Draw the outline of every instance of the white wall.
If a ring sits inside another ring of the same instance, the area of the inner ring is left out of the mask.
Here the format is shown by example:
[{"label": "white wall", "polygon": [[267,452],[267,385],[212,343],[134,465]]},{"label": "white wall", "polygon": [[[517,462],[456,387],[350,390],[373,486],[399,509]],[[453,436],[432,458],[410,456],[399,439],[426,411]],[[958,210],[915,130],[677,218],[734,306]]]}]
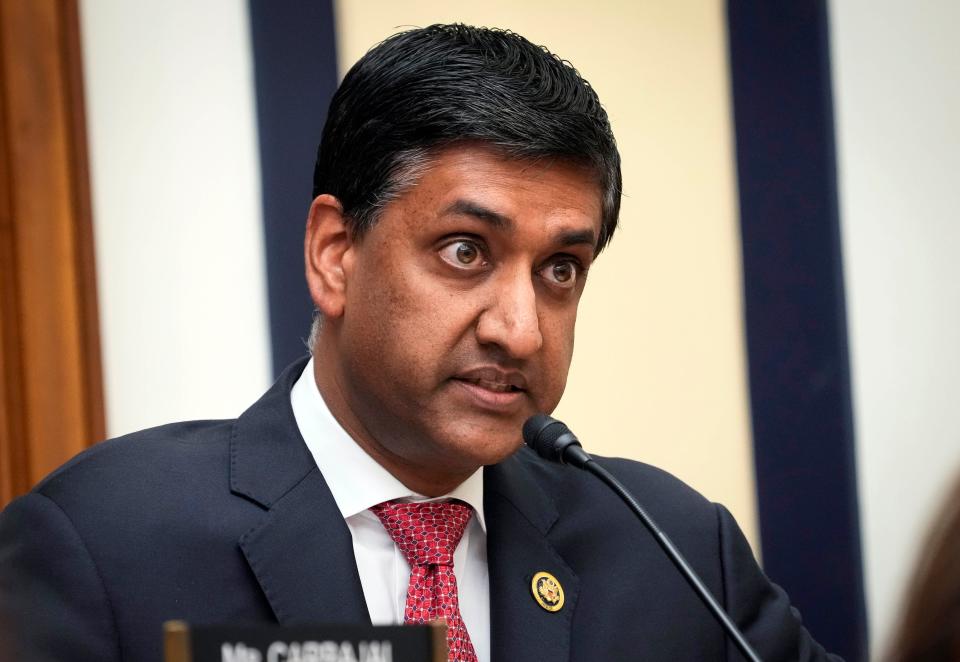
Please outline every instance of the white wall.
[{"label": "white wall", "polygon": [[874,652],[880,652],[897,617],[903,588],[929,520],[950,478],[960,469],[960,206],[960,57],[955,30],[960,23],[960,4],[952,0],[901,2],[894,0],[836,0],[830,4],[840,177],[841,210],[851,347],[861,509],[868,600]]},{"label": "white wall", "polygon": [[160,4],[118,0],[82,0],[82,29],[108,435],[113,436],[155,424],[191,418],[236,416],[269,385],[270,372],[258,157],[251,51],[246,3],[233,0],[169,0]]}]

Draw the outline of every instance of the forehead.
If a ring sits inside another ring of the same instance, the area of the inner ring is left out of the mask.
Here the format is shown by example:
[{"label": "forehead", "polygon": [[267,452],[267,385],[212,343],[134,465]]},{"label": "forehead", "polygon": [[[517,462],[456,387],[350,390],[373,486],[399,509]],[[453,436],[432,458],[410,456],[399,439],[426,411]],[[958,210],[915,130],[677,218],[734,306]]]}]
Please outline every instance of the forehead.
[{"label": "forehead", "polygon": [[505,221],[502,225],[544,225],[554,227],[569,225],[582,229],[589,226],[598,234],[601,221],[601,187],[590,168],[562,158],[520,159],[507,157],[488,147],[470,144],[451,147],[438,152],[414,185],[394,202],[408,212],[413,211],[418,222],[447,215],[455,215],[469,208],[492,212],[488,221]]}]

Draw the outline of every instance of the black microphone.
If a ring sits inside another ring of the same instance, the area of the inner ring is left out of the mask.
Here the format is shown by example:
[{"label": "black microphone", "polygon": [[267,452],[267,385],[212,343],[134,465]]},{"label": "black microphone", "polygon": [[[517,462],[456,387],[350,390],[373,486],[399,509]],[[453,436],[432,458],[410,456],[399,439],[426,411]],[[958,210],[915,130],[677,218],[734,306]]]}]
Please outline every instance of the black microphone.
[{"label": "black microphone", "polygon": [[616,477],[596,462],[582,448],[578,439],[564,423],[539,412],[523,424],[523,436],[525,443],[544,459],[563,464],[569,464],[594,474],[618,494],[628,506],[639,518],[674,565],[744,655],[752,662],[762,661],[727,614],[717,602],[708,589],[669,538],[650,517]]}]

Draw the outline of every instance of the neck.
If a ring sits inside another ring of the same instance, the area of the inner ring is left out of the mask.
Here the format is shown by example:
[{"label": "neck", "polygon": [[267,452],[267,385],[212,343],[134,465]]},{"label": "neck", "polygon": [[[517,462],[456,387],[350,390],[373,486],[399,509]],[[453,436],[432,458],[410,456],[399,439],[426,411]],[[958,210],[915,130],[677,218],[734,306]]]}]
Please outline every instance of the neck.
[{"label": "neck", "polygon": [[439,497],[450,493],[470,477],[475,469],[463,472],[452,473],[446,472],[426,472],[424,468],[407,463],[395,455],[389,454],[380,446],[367,445],[355,438],[359,446],[403,484],[414,493],[429,497]]},{"label": "neck", "polygon": [[412,460],[393,451],[380,442],[354,413],[347,400],[336,362],[325,360],[321,348],[322,336],[314,351],[314,378],[321,396],[331,413],[357,445],[412,492],[429,497],[436,497],[448,494],[461,484],[477,470],[477,466],[453,466],[435,458],[429,462]]}]

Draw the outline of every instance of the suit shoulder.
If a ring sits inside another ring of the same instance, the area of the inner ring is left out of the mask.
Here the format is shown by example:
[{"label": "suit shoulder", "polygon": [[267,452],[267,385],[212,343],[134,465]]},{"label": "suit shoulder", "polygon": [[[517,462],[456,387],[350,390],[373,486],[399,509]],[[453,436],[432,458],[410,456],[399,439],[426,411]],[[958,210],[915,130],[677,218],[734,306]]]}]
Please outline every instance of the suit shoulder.
[{"label": "suit shoulder", "polygon": [[[696,541],[715,540],[719,534],[717,506],[679,478],[664,470],[645,463],[621,458],[593,456],[595,460],[617,478],[651,517],[678,542],[684,542],[690,548]],[[595,526],[634,527],[637,523],[634,515],[598,477],[574,467],[545,462],[530,451],[517,454],[528,470],[529,474],[551,501],[562,518],[572,526],[590,528]]]},{"label": "suit shoulder", "polygon": [[[593,459],[617,478],[639,499],[658,501],[665,500],[676,503],[680,508],[707,509],[713,511],[714,505],[693,488],[674,475],[660,468],[638,461],[621,458],[592,455]],[[543,485],[550,485],[552,492],[571,495],[578,498],[600,491],[609,491],[597,477],[571,467],[543,461],[527,448],[518,453],[518,457]]]},{"label": "suit shoulder", "polygon": [[714,505],[694,488],[666,470],[641,462],[622,458],[595,456],[595,460],[619,479],[634,493],[659,498],[666,498],[683,506],[691,508],[708,508],[713,510]]},{"label": "suit shoulder", "polygon": [[[529,488],[525,491],[529,497],[542,493],[541,503],[549,503],[557,514],[549,535],[574,568],[592,568],[596,558],[604,558],[613,567],[634,567],[640,552],[656,564],[668,563],[649,532],[609,486],[591,473],[568,466],[546,463],[530,452],[522,457],[527,470],[524,477],[534,482],[537,489]],[[684,554],[693,567],[715,587],[720,585],[719,551],[721,542],[717,507],[691,487],[668,472],[645,463],[618,458],[594,456],[594,460],[620,481],[657,525]]]},{"label": "suit shoulder", "polygon": [[108,491],[115,494],[134,493],[154,476],[169,477],[198,470],[213,461],[222,462],[228,455],[233,420],[208,420],[174,423],[147,429],[97,443],[78,454],[50,474],[31,490],[63,505],[82,495],[97,495]]}]

